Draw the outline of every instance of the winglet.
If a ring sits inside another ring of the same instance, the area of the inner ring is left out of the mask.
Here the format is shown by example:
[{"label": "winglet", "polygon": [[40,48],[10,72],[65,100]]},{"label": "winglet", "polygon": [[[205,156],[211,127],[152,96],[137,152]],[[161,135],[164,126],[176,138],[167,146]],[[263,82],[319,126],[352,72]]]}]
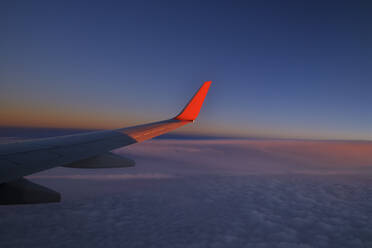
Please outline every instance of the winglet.
[{"label": "winglet", "polygon": [[207,94],[212,81],[206,81],[195,94],[185,107],[181,112],[181,113],[174,118],[174,119],[186,121],[194,121],[197,117],[199,113],[205,98]]}]

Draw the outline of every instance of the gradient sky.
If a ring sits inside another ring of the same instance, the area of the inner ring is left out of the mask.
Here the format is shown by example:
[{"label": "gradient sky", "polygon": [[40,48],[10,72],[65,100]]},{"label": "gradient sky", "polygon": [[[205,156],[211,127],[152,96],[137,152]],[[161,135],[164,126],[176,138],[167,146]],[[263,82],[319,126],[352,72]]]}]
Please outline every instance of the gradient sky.
[{"label": "gradient sky", "polygon": [[38,126],[57,127],[114,128],[141,122],[160,120],[173,116],[180,110],[203,81],[212,80],[213,84],[197,125],[185,128],[180,131],[218,135],[343,139],[359,139],[372,140],[372,4],[368,1],[209,1],[23,1],[2,1],[0,5],[0,28],[2,36],[0,42],[0,126]]}]

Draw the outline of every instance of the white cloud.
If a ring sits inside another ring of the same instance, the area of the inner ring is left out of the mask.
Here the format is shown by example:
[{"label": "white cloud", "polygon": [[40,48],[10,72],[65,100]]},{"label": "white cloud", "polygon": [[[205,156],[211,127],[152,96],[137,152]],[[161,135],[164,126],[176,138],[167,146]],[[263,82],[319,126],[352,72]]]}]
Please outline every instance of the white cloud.
[{"label": "white cloud", "polygon": [[[264,175],[226,176],[212,175],[191,175],[168,180],[146,180],[139,184],[138,180],[122,180],[111,182],[110,187],[115,188],[114,193],[79,199],[66,199],[60,204],[1,207],[0,229],[1,233],[0,247],[82,247],[205,247],[209,245],[216,247],[370,247],[372,243],[372,197],[372,183],[360,177],[343,179],[338,176],[327,176],[323,178],[313,175],[306,176]],[[105,183],[96,184],[95,180],[87,180],[83,183],[88,187],[95,185],[95,190]],[[77,180],[70,180],[68,187],[72,190],[82,184]]]},{"label": "white cloud", "polygon": [[[266,247],[327,248],[372,247],[372,175],[368,173],[369,163],[368,148],[357,145],[359,152],[345,144],[335,147],[330,143],[318,150],[311,144],[290,144],[286,143],[246,141],[159,141],[149,142],[118,150],[119,154],[135,158],[138,163],[135,168],[107,170],[78,170],[61,168],[34,175],[32,180],[62,191],[63,203],[31,206],[0,206],[0,247],[98,247],[162,247],[166,248],[213,247]],[[359,158],[353,163],[349,163],[357,154]],[[327,150],[331,156],[324,156]],[[339,160],[340,167],[335,166]],[[143,180],[130,180],[126,179],[147,179]]]}]

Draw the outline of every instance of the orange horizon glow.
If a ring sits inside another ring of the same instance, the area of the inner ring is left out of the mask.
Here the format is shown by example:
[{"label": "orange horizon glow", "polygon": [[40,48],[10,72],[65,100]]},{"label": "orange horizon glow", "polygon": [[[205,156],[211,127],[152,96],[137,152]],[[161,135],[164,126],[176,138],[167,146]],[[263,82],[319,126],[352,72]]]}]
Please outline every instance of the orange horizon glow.
[{"label": "orange horizon glow", "polygon": [[[84,109],[80,107],[69,106],[65,108],[53,105],[33,104],[17,104],[2,105],[0,111],[0,127],[23,127],[46,128],[90,129],[89,130],[122,128],[162,120],[169,116],[154,118],[157,114],[135,113],[129,113],[124,110],[122,114],[115,111],[109,112],[102,109]],[[372,140],[372,135],[366,137],[365,135],[359,134],[332,131],[332,132],[322,130],[318,131],[302,129],[286,128],[279,128],[274,129],[269,126],[249,124],[249,126],[239,125],[232,126],[223,120],[220,122],[214,122],[203,119],[203,115],[193,124],[185,127],[175,132],[181,134],[224,137],[245,138],[274,138],[330,140]]]}]

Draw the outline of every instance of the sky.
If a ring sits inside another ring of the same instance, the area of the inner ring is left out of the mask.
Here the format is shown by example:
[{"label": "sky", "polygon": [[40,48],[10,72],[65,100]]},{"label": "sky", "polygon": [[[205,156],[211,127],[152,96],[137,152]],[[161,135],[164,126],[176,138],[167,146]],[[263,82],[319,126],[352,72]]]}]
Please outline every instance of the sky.
[{"label": "sky", "polygon": [[161,120],[175,116],[204,81],[212,80],[213,84],[196,124],[179,130],[185,133],[241,137],[261,137],[372,140],[372,69],[372,3],[365,1],[121,1],[2,1],[0,5],[0,29],[2,36],[0,43],[0,126],[20,126],[100,129],[105,128],[117,128],[144,122]]}]

